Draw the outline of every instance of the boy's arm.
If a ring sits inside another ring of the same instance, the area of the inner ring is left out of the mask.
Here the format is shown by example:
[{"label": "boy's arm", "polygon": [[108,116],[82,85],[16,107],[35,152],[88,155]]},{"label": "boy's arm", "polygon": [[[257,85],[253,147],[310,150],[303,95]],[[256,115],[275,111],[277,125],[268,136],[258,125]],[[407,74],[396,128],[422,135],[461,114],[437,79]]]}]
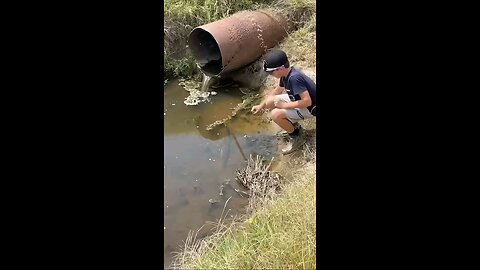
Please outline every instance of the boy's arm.
[{"label": "boy's arm", "polygon": [[278,95],[284,93],[285,89],[283,86],[280,86],[281,82],[280,82],[278,86],[267,94],[265,96],[259,104],[252,107],[251,111],[255,114],[259,111],[265,108],[267,104],[266,105],[267,100],[272,100],[270,99],[276,95]]},{"label": "boy's arm", "polygon": [[309,107],[312,103],[312,101],[308,91],[305,89],[304,91],[299,94],[300,98],[301,99],[293,102],[288,102],[288,103],[280,101],[275,102],[274,104],[276,108],[286,109],[301,108],[305,108]]},{"label": "boy's arm", "polygon": [[258,106],[259,106],[259,109],[262,109],[266,107],[266,101],[271,97],[276,95],[281,94],[284,92],[284,87],[278,86],[269,93],[262,99],[262,100]]},{"label": "boy's arm", "polygon": [[270,96],[282,94],[284,91],[284,87],[278,86],[276,88],[271,91],[270,92],[268,95],[272,95]]}]

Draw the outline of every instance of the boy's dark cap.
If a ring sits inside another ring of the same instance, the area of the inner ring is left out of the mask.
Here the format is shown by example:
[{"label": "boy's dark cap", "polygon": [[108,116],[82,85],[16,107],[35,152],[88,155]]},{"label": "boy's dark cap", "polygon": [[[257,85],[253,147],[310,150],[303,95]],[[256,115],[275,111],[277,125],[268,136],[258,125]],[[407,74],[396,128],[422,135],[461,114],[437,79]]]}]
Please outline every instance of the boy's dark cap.
[{"label": "boy's dark cap", "polygon": [[281,50],[277,49],[274,49],[267,53],[267,54],[264,59],[264,69],[278,68],[284,65],[288,62],[288,59],[286,53]]}]

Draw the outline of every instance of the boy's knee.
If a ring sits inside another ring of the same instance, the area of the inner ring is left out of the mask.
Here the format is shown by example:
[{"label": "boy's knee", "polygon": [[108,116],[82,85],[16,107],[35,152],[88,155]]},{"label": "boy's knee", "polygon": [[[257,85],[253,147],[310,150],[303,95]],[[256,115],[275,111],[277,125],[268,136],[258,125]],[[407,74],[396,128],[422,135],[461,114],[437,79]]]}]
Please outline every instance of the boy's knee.
[{"label": "boy's knee", "polygon": [[276,120],[280,119],[285,118],[285,115],[283,110],[281,109],[276,108],[271,111],[271,116],[272,120]]}]

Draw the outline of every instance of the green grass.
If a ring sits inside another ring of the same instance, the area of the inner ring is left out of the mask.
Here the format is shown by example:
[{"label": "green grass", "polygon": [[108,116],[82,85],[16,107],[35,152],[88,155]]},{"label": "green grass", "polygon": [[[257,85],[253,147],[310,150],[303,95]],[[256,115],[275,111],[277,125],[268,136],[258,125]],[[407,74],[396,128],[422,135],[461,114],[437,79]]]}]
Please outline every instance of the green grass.
[{"label": "green grass", "polygon": [[244,222],[234,224],[218,233],[202,244],[192,245],[196,248],[186,248],[183,255],[178,257],[183,264],[176,266],[180,269],[316,269],[316,212],[315,165],[309,165],[296,172],[296,179],[285,188],[283,194],[264,202],[252,216]]},{"label": "green grass", "polygon": [[198,24],[196,26],[223,18],[232,14],[240,10],[244,10],[258,7],[265,3],[272,2],[270,1],[237,0],[166,0],[164,3],[164,13],[166,22],[173,20],[180,20],[188,24]]},{"label": "green grass", "polygon": [[164,61],[164,75],[165,79],[181,77],[185,78],[186,76],[191,78],[198,74],[196,63],[192,55],[187,55],[186,57],[179,60],[174,60],[165,56]]}]

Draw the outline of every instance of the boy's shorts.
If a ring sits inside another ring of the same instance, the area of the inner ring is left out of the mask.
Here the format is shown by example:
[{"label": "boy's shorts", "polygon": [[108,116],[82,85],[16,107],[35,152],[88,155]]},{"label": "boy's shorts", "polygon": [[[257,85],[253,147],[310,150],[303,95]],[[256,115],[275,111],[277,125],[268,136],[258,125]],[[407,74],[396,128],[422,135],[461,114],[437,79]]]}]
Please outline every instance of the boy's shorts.
[{"label": "boy's shorts", "polygon": [[[306,108],[297,108],[293,109],[282,109],[288,119],[293,123],[306,119],[315,117],[315,116],[311,114],[309,110]],[[277,97],[284,102],[288,102],[286,103],[292,102],[289,97],[288,94],[282,94],[275,96]]]}]

